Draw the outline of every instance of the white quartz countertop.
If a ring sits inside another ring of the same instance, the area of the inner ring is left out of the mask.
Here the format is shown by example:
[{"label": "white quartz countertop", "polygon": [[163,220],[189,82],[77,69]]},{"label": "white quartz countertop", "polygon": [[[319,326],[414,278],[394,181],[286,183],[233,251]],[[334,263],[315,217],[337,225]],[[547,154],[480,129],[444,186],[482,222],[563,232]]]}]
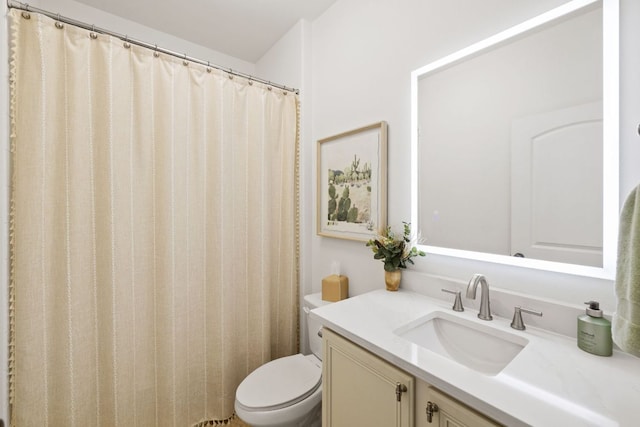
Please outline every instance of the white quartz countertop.
[{"label": "white quartz countertop", "polygon": [[[451,310],[451,304],[403,289],[396,292],[381,290],[364,294],[312,310],[310,315],[327,327],[402,369],[438,388],[497,421],[509,426],[639,426],[640,422],[640,359],[614,349],[613,357],[601,357],[584,352],[577,347],[575,339],[532,327],[520,332],[509,327],[511,320],[495,316],[491,322],[479,320],[476,311],[468,309],[460,314]],[[395,330],[435,311],[443,311],[526,338],[529,344],[497,375],[483,374],[421,347],[395,334]]]}]

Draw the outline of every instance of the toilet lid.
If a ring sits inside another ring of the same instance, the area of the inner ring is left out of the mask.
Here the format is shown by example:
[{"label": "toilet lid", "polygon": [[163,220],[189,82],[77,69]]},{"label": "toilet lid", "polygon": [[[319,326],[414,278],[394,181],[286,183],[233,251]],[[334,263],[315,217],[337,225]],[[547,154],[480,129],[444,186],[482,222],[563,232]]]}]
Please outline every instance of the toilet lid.
[{"label": "toilet lid", "polygon": [[317,390],[321,383],[321,368],[313,363],[301,354],[281,358],[271,361],[255,370],[241,383],[236,392],[236,401],[247,410],[271,410],[278,409],[292,405],[304,399]]}]

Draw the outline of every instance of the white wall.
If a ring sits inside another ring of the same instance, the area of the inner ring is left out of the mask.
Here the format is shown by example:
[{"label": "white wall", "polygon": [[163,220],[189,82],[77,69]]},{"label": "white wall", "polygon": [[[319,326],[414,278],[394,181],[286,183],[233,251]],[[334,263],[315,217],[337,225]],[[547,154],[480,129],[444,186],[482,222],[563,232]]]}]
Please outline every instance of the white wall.
[{"label": "white wall", "polygon": [[[351,296],[382,288],[382,267],[362,243],[316,236],[315,225],[315,152],[317,139],[382,120],[389,122],[389,201],[389,223],[396,225],[410,217],[409,173],[410,103],[410,72],[427,63],[564,3],[566,0],[487,1],[461,0],[438,1],[404,0],[398,2],[367,0],[340,0],[314,23],[299,23],[257,63],[257,74],[301,89],[302,113],[301,144],[301,295],[320,291],[322,277],[330,274],[332,261],[338,260],[342,270],[350,279]],[[403,287],[440,297],[441,286],[463,286],[473,273],[481,272],[487,275],[493,288],[501,288],[503,299],[494,304],[494,311],[501,316],[510,316],[514,303],[525,305],[533,301],[541,308],[568,308],[560,317],[558,331],[571,334],[576,313],[583,310],[582,301],[599,298],[609,315],[615,306],[612,282],[608,281],[441,256],[430,255],[404,274]],[[636,129],[640,112],[640,82],[635,77],[640,71],[640,58],[635,54],[640,48],[640,32],[633,25],[640,17],[640,3],[635,0],[621,0],[621,197],[625,196],[640,180],[640,144]],[[552,327],[559,317],[545,316],[546,327]],[[303,322],[301,330],[304,345],[305,331]],[[441,276],[446,280],[434,280],[434,276]]]},{"label": "white wall", "polygon": [[621,0],[620,5],[620,77],[621,81],[620,100],[620,137],[621,141],[620,164],[620,195],[622,201],[640,181],[640,139],[638,127],[640,120],[640,65],[640,30],[637,24],[640,19],[640,1],[634,0]]},{"label": "white wall", "polygon": [[[313,112],[313,139],[304,143],[312,145],[319,139],[384,119],[389,123],[388,184],[389,223],[396,226],[410,218],[410,158],[410,71],[463,47],[564,3],[560,0],[490,0],[479,2],[472,0],[430,1],[417,0],[387,1],[356,0],[340,0],[313,24],[312,108]],[[580,307],[583,301],[598,298],[609,313],[615,308],[612,281],[567,275],[433,255],[429,255],[404,273],[403,286],[438,295],[440,286],[427,286],[427,274],[441,275],[455,279],[458,287],[474,273],[485,273],[491,286]],[[640,17],[640,6],[636,0],[621,0],[622,29],[621,136],[621,193],[625,195],[640,179],[640,148],[636,130],[640,107],[639,85],[636,78],[640,71],[639,58],[640,32],[633,25]],[[322,277],[330,274],[331,262],[339,259],[343,272],[349,277],[351,296],[382,287],[382,267],[362,243],[316,236],[313,221],[306,231],[311,237],[311,253],[302,256],[312,260],[312,288],[319,291]]]},{"label": "white wall", "polygon": [[156,44],[160,47],[185,54],[191,57],[211,62],[213,64],[232,69],[248,74],[254,75],[255,65],[251,63],[219,52],[208,48],[134,22],[72,0],[30,0],[28,5],[55,13],[124,35],[152,44]]}]

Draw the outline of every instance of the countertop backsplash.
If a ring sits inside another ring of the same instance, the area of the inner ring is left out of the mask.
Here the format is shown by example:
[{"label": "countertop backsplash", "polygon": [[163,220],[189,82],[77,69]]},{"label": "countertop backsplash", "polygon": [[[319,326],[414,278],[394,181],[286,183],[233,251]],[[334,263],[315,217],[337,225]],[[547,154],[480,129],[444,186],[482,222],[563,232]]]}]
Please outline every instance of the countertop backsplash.
[{"label": "countertop backsplash", "polygon": [[[542,312],[543,316],[539,317],[523,314],[523,319],[526,326],[537,327],[552,332],[575,338],[577,334],[577,317],[585,312],[586,307],[579,302],[575,304],[570,304],[510,291],[494,286],[491,281],[491,277],[487,277],[489,287],[491,311],[493,315],[511,319],[514,313],[514,307],[518,306]],[[463,307],[475,310],[479,310],[480,300],[480,289],[475,300],[466,299],[465,295],[468,281],[427,274],[420,274],[419,277],[403,277],[402,288],[434,298],[450,302],[453,307],[454,296],[441,291],[443,288],[461,292]],[[605,311],[603,316],[610,320],[612,312]]]}]

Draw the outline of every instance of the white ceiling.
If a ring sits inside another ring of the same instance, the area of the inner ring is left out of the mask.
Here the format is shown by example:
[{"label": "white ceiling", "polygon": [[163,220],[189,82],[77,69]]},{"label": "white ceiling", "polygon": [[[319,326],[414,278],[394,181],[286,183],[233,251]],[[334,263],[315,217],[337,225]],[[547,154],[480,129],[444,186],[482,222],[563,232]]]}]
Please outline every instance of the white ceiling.
[{"label": "white ceiling", "polygon": [[252,63],[259,59],[297,22],[301,19],[312,21],[332,5],[337,0],[144,0],[76,0],[82,3],[155,29]]}]

